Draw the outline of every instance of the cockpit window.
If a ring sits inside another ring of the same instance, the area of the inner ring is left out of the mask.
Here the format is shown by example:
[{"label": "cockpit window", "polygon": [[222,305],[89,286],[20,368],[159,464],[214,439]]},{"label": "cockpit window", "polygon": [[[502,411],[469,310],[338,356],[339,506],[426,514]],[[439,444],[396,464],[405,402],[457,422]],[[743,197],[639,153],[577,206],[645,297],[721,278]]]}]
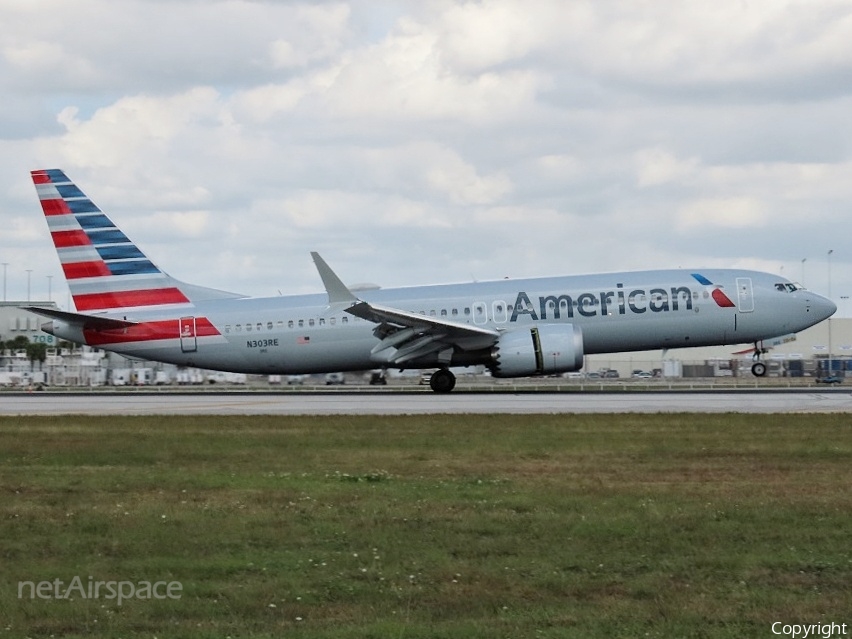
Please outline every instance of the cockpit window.
[{"label": "cockpit window", "polygon": [[783,292],[794,292],[803,288],[799,285],[793,283],[787,282],[782,283],[776,283],[775,286],[776,290]]}]

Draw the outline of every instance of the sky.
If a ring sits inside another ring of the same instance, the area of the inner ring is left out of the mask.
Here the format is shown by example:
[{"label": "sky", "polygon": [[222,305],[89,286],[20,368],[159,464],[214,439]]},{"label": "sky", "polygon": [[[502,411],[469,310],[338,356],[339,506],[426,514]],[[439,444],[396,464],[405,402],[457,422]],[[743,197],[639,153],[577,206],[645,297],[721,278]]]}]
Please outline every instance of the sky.
[{"label": "sky", "polygon": [[329,2],[174,0],[0,0],[0,262],[5,263],[7,300],[34,300],[52,299],[68,309],[68,292],[28,172],[59,167],[162,269],[183,281],[258,296],[322,291],[309,251],[318,250],[345,282],[390,286],[658,268],[752,268],[782,275],[836,300],[843,316],[852,316],[852,247],[852,0],[490,0],[483,2],[392,0]]}]

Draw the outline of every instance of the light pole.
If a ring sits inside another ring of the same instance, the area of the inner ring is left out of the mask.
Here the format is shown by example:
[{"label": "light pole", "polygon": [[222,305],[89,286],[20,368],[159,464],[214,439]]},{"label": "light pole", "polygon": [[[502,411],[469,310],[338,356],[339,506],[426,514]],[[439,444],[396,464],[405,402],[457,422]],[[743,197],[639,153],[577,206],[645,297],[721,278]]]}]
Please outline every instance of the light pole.
[{"label": "light pole", "polygon": [[[828,371],[827,375],[832,375],[832,331],[831,316],[828,319]],[[833,249],[829,249],[827,253],[828,286],[828,298],[831,299],[831,256],[833,252]]]}]

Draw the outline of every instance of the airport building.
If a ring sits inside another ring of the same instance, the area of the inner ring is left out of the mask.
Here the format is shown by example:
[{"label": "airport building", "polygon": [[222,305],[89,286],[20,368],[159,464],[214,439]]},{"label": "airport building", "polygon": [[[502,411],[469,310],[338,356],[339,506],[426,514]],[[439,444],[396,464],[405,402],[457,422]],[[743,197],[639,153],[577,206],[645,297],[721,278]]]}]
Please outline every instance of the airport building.
[{"label": "airport building", "polygon": [[24,310],[20,306],[33,306],[58,310],[58,306],[53,302],[35,301],[33,302],[0,302],[0,341],[5,343],[12,341],[17,337],[26,337],[30,342],[47,344],[50,348],[56,344],[55,337],[41,331],[39,326],[47,320],[35,314]]},{"label": "airport building", "polygon": [[[750,377],[754,354],[752,343],[732,346],[704,347],[586,356],[584,373],[603,373],[614,370],[621,377],[630,377],[639,371],[668,377]],[[789,337],[774,345],[770,339],[763,346],[772,346],[760,359],[768,365],[768,377],[818,377],[830,368],[835,373],[845,377],[847,369],[852,369],[852,318],[833,318]]]},{"label": "airport building", "polygon": [[[47,351],[54,351],[57,343],[55,337],[41,331],[40,326],[44,322],[44,318],[20,308],[21,305],[37,306],[54,309],[58,309],[57,304],[50,302],[37,301],[33,302],[0,302],[0,386],[25,386],[45,380],[42,374],[33,375],[33,370],[38,371],[39,365],[44,363],[31,358],[38,357],[37,353],[41,350],[47,357]],[[43,349],[30,349],[29,347],[36,344],[43,344]]]}]

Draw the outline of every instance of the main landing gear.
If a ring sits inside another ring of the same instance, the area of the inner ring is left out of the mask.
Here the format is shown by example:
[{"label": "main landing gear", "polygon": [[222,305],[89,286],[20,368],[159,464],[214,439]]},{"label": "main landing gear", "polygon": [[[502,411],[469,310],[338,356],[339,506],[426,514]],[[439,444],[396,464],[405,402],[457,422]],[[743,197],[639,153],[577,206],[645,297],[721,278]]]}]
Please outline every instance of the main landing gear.
[{"label": "main landing gear", "polygon": [[430,380],[430,386],[433,391],[437,393],[448,393],[452,391],[456,383],[456,379],[454,374],[446,368],[442,368],[433,373]]},{"label": "main landing gear", "polygon": [[767,369],[766,364],[760,361],[760,356],[768,351],[761,348],[759,343],[755,341],[755,345],[753,358],[755,361],[751,368],[752,374],[757,377],[762,377],[766,375]]}]

